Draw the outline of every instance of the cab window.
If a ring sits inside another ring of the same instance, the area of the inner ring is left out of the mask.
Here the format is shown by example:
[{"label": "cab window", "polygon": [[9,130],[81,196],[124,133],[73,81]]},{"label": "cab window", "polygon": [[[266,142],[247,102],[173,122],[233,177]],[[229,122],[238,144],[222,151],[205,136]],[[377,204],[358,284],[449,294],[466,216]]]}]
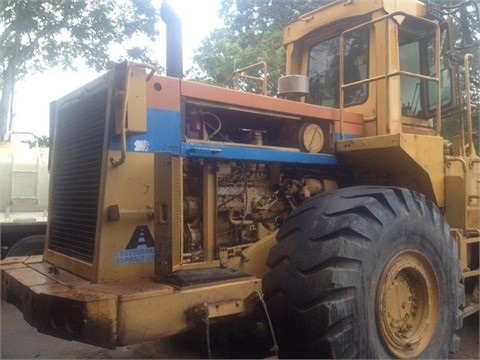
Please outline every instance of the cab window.
[{"label": "cab window", "polygon": [[[435,38],[431,36],[427,37],[423,36],[413,37],[407,32],[400,32],[400,69],[407,72],[424,75],[431,77],[437,76],[435,72]],[[402,114],[406,116],[427,119],[431,117],[436,109],[436,97],[437,83],[430,80],[424,80],[408,75],[401,75],[401,92]],[[453,98],[451,81],[451,71],[444,61],[440,66],[441,107],[451,104]],[[442,55],[446,53],[448,49],[445,30],[442,30],[441,37]]]},{"label": "cab window", "polygon": [[[326,106],[339,107],[339,102],[340,70],[339,72],[340,60],[340,37],[336,37],[315,44],[311,48],[309,54],[309,67],[308,71],[309,83],[309,94],[305,100],[309,103]],[[364,29],[350,35],[345,38],[344,47],[344,84],[347,85],[367,78],[368,74],[368,30]],[[364,102],[367,97],[367,88],[366,84],[359,84],[345,88],[344,103],[345,106],[357,104]]]}]

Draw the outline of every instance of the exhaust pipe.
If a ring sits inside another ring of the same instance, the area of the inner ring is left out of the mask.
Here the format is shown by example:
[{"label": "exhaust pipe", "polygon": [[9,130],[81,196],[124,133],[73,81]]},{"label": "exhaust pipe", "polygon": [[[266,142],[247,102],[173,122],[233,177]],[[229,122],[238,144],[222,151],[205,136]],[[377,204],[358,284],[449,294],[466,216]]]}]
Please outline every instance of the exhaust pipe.
[{"label": "exhaust pipe", "polygon": [[166,25],[166,75],[169,76],[179,78],[183,78],[183,63],[182,40],[181,20],[166,0],[162,2],[160,13],[162,19]]}]

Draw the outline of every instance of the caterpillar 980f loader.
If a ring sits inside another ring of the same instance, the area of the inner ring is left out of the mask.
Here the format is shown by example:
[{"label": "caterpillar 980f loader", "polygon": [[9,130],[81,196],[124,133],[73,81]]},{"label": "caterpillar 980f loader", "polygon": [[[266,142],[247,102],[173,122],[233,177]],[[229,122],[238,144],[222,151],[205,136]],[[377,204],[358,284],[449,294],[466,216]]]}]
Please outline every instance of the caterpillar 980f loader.
[{"label": "caterpillar 980f loader", "polygon": [[[281,355],[293,357],[357,357],[446,358],[460,343],[453,331],[461,327],[464,314],[474,307],[468,300],[479,274],[479,158],[475,152],[468,78],[470,54],[460,58],[454,48],[454,25],[439,6],[418,1],[348,1],[340,0],[305,15],[285,28],[286,76],[279,81],[279,96],[271,97],[182,80],[178,57],[167,55],[167,76],[156,76],[149,65],[124,62],[96,80],[52,103],[49,216],[44,256],[9,260],[2,262],[2,294],[8,301],[18,301],[28,322],[44,332],[110,348],[156,338],[225,319],[242,319],[253,313],[262,314]],[[465,115],[458,137],[447,143],[441,136],[442,113],[456,108]],[[170,39],[176,34],[177,18],[163,8]],[[457,81],[465,69],[464,90]]]}]

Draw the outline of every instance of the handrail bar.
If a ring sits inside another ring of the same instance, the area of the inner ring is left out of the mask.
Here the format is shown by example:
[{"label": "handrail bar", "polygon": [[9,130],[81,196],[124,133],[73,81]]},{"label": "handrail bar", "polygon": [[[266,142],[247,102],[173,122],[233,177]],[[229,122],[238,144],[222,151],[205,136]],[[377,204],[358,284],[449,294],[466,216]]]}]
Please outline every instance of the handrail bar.
[{"label": "handrail bar", "polygon": [[[268,73],[268,67],[266,61],[262,61],[257,63],[238,69],[233,72],[235,89],[240,90],[240,78],[245,78],[262,82],[262,94],[267,96]],[[243,72],[259,66],[263,66],[263,71],[264,77],[257,77],[249,75],[243,74]]]}]

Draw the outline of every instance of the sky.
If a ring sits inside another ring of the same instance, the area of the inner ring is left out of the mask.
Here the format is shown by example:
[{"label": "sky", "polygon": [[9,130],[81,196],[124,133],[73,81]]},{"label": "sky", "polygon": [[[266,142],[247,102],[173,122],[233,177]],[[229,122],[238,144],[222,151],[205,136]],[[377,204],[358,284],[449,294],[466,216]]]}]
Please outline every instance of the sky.
[{"label": "sky", "polygon": [[[50,102],[63,96],[101,75],[85,66],[78,66],[78,72],[66,72],[59,69],[53,69],[41,74],[32,74],[16,84],[13,131],[28,131],[40,136],[49,134],[49,108]],[[216,27],[221,27],[223,23],[217,16],[220,0],[168,0],[182,20],[183,52],[183,67],[185,72],[192,64],[193,51],[200,46],[202,40]],[[164,67],[165,31],[162,24],[159,37],[152,47],[159,50],[159,61]],[[151,0],[155,4],[160,4],[162,0]]]}]

